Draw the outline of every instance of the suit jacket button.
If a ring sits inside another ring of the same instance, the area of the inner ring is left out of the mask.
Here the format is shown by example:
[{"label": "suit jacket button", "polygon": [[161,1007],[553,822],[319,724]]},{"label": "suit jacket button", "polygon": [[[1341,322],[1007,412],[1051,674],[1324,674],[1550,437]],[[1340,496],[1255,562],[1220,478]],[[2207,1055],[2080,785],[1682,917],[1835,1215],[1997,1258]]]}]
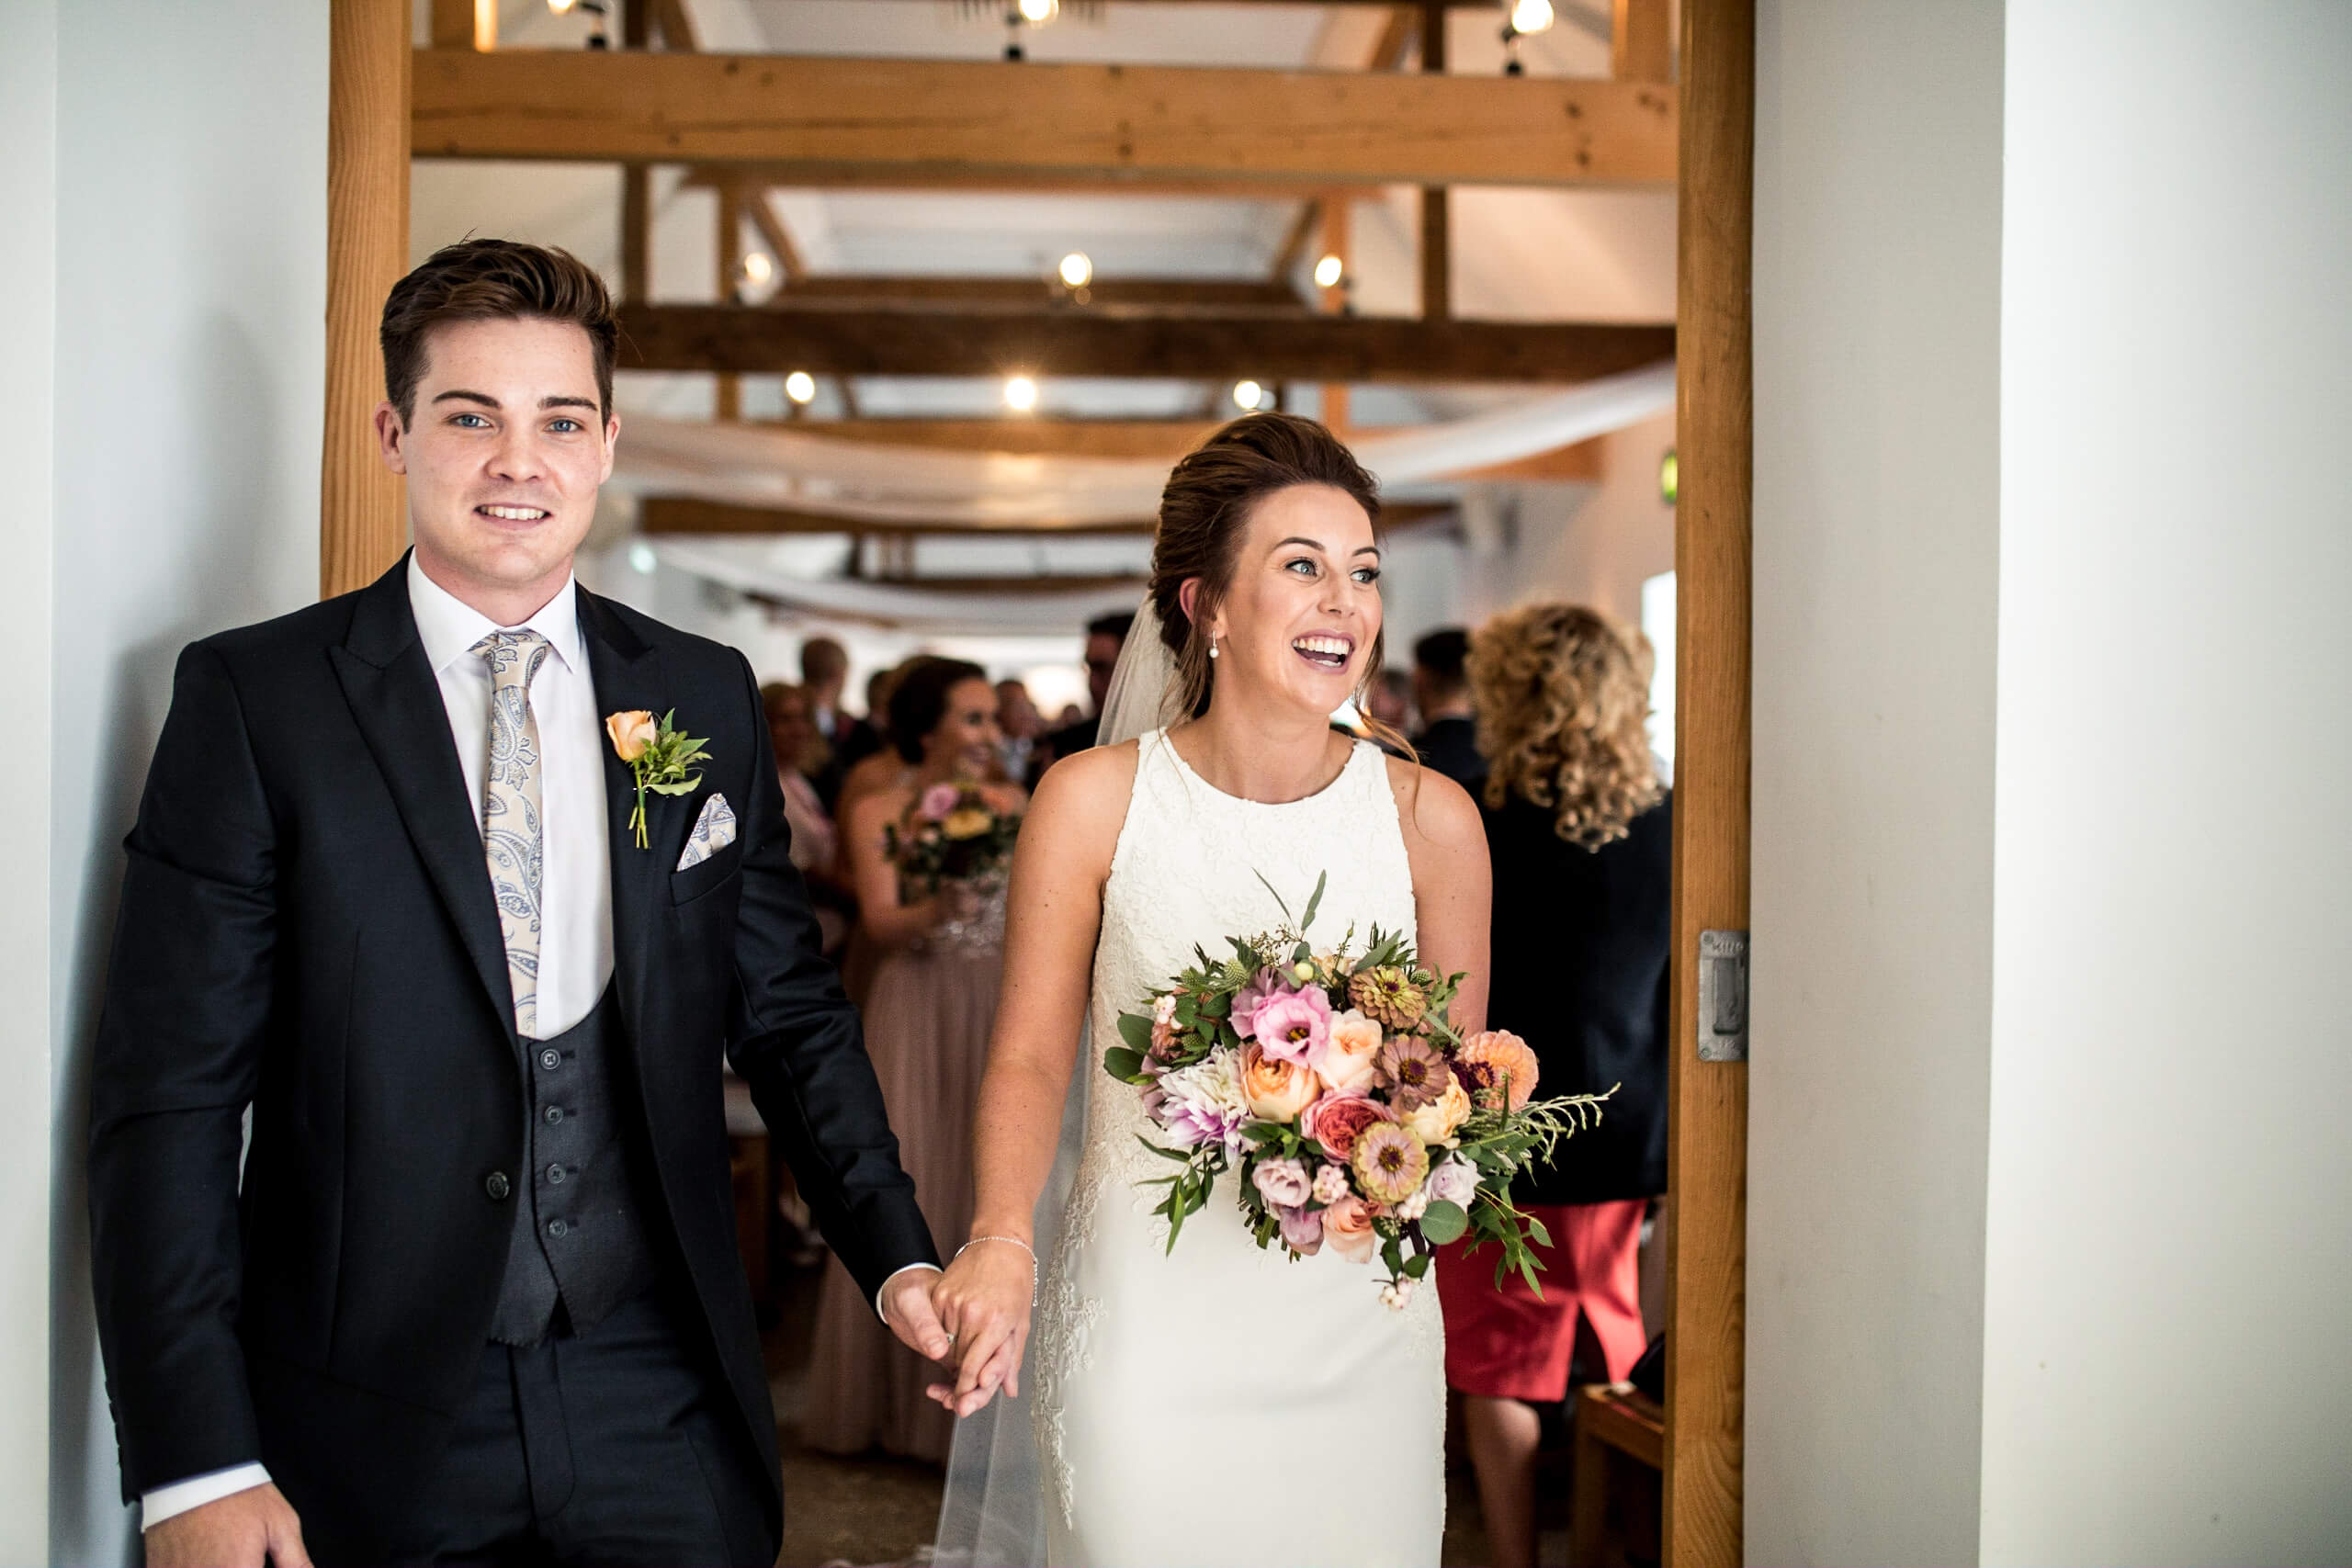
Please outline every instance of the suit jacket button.
[{"label": "suit jacket button", "polygon": [[511,1190],[510,1181],[505,1173],[493,1171],[485,1179],[484,1186],[487,1196],[493,1201],[503,1201],[508,1197]]},{"label": "suit jacket button", "polygon": [[561,1238],[567,1234],[569,1228],[566,1222],[560,1218],[548,1222],[547,1228],[548,1235],[553,1237]]},{"label": "suit jacket button", "polygon": [[539,1055],[540,1066],[547,1070],[553,1070],[560,1066],[561,1059],[560,1052],[551,1047],[542,1051]]},{"label": "suit jacket button", "polygon": [[565,1168],[560,1164],[550,1164],[547,1173],[547,1179],[552,1184],[560,1184],[566,1178]]}]

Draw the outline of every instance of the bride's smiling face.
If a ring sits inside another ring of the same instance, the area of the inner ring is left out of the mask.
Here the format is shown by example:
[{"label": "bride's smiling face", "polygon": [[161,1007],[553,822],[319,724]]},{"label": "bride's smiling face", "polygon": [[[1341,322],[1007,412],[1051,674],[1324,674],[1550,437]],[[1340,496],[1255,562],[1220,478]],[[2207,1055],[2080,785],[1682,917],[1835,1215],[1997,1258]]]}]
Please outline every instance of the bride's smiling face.
[{"label": "bride's smiling face", "polygon": [[1218,648],[1214,690],[1251,703],[1271,702],[1322,716],[1332,713],[1362,686],[1382,624],[1379,551],[1366,510],[1341,489],[1306,483],[1274,491],[1254,505],[1236,550],[1231,582],[1207,624]]}]

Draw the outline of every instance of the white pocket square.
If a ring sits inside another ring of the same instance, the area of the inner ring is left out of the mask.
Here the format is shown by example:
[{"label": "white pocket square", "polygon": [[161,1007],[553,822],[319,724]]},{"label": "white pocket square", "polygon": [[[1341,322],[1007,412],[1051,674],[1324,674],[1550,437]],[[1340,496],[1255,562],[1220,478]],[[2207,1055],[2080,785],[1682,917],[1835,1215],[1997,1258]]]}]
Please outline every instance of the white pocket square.
[{"label": "white pocket square", "polygon": [[736,818],[723,794],[714,793],[707,800],[675,868],[680,873],[706,861],[733,842],[737,835]]}]

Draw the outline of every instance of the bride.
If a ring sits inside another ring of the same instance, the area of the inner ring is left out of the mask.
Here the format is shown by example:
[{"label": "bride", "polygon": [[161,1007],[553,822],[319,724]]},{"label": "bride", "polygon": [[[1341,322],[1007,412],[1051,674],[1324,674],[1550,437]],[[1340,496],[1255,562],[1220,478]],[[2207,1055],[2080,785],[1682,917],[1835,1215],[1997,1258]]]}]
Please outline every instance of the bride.
[{"label": "bride", "polygon": [[1317,927],[1402,930],[1438,973],[1467,972],[1452,1016],[1464,1032],[1484,1027],[1490,874],[1479,815],[1459,785],[1333,729],[1329,716],[1380,671],[1382,611],[1374,479],[1325,428],[1296,416],[1256,413],[1227,425],[1175,467],[1162,496],[1149,589],[1105,717],[1105,741],[1117,740],[1138,686],[1158,728],[1063,761],[1042,780],[1014,856],[1002,994],[977,1115],[975,1225],[933,1296],[956,1344],[956,1380],[933,1393],[962,1416],[1021,1388],[1035,1328],[1032,1411],[1044,1487],[1045,1561],[1057,1568],[1234,1563],[1433,1565],[1444,1512],[1442,1324],[1433,1290],[1385,1307],[1375,1271],[1329,1250],[1298,1263],[1254,1244],[1224,1182],[1170,1252],[1146,1179],[1169,1168],[1136,1141],[1148,1129],[1134,1091],[1104,1078],[1087,1092],[1083,1143],[1057,1242],[1038,1268],[1032,1220],[1052,1168],[1072,1072],[1097,1076],[1118,1014],[1227,936],[1274,930],[1328,874]]}]

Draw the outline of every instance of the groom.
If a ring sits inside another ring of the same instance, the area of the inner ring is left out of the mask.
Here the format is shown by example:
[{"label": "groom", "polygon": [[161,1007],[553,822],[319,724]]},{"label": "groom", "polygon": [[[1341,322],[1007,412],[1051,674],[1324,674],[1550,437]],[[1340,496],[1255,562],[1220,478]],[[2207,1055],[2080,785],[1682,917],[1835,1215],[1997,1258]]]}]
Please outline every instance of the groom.
[{"label": "groom", "polygon": [[[936,1358],[949,1347],[929,1301],[937,1260],[860,1039],[795,871],[755,680],[741,655],[628,611],[577,586],[571,562],[613,463],[615,309],[596,276],[563,252],[479,240],[441,250],[392,289],[381,321],[389,397],[374,416],[386,465],[406,477],[414,551],[368,589],[187,648],[133,832],[95,1067],[90,1179],[97,1314],[127,1495],[142,1499],[150,1563],[525,1562],[772,1564],[782,1521],[774,1416],[734,1231],[722,1104],[721,1049],[741,1075],[835,1251],[902,1340]],[[707,739],[693,789],[642,796],[604,720],[642,709]]]}]

